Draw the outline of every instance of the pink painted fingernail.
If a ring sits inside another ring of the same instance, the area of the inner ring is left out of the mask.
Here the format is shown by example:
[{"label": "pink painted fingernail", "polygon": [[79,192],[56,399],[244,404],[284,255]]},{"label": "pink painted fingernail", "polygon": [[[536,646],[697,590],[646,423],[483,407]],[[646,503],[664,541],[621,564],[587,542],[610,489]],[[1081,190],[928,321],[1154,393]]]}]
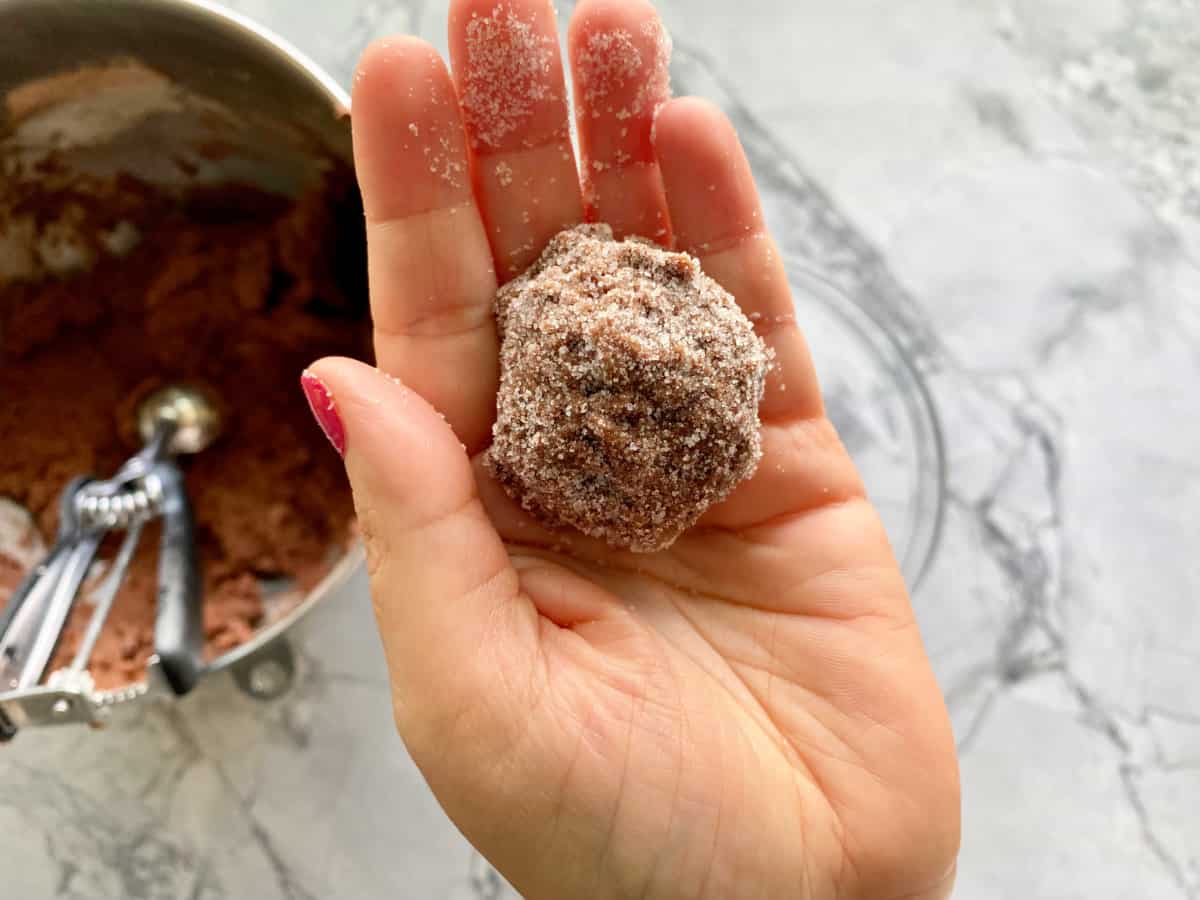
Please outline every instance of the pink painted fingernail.
[{"label": "pink painted fingernail", "polygon": [[301,385],[315,419],[339,455],[344,455],[346,442],[344,426],[337,411],[333,396],[324,383],[317,376],[306,370],[301,377]]}]

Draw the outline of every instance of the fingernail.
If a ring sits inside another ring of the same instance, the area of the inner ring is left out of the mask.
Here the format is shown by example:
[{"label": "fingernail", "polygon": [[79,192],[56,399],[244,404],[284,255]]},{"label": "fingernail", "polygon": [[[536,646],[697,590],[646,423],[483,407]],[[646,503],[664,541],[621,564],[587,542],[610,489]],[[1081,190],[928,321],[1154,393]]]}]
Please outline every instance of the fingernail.
[{"label": "fingernail", "polygon": [[333,396],[324,383],[317,376],[306,370],[301,377],[301,385],[315,419],[339,455],[344,455],[346,440],[344,427],[336,408]]}]

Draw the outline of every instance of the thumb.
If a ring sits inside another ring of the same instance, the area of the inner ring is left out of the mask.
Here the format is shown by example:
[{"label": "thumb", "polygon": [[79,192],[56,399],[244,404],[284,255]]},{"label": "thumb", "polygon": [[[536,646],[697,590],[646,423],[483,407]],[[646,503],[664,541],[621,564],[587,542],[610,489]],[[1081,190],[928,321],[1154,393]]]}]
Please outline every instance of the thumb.
[{"label": "thumb", "polygon": [[[475,726],[486,744],[504,736],[492,734],[505,722],[522,721],[507,708],[521,699],[497,696],[497,685],[519,683],[498,675],[517,666],[529,667],[536,654],[537,614],[519,590],[518,579],[501,540],[480,503],[470,462],[462,445],[444,419],[422,397],[373,367],[348,359],[330,358],[317,361],[300,379],[317,421],[344,457],[365,546],[374,607],[391,676],[397,723],[415,758],[424,747],[431,753],[449,737],[445,730]],[[466,710],[489,713],[484,721],[465,722]]]}]

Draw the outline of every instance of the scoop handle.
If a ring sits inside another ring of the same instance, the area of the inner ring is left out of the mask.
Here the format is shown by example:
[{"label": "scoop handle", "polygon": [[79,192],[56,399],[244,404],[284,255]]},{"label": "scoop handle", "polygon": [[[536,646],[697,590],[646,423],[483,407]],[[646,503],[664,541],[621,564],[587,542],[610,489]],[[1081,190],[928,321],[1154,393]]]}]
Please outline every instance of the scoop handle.
[{"label": "scoop handle", "polygon": [[155,630],[155,651],[163,674],[175,695],[186,694],[194,687],[204,669],[203,648],[202,591],[195,541],[193,517],[180,470],[172,462],[164,461],[155,465],[154,472],[163,486],[162,527],[158,567],[158,591]]}]

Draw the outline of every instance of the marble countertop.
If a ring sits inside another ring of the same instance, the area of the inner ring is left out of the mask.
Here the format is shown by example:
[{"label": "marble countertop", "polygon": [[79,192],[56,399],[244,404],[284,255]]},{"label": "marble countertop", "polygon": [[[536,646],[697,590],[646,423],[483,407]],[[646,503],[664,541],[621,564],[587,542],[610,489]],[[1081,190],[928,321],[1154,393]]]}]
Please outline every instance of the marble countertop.
[{"label": "marble countertop", "polygon": [[[964,833],[958,899],[1198,900],[1200,893],[1200,365],[1200,2],[1187,0],[660,0],[676,45],[675,92],[709,94],[735,118],[765,193],[771,222],[789,260],[820,270],[887,327],[919,369],[940,419],[946,459],[945,515],[936,557],[914,600],[959,736],[964,784]],[[297,683],[282,701],[253,701],[220,675],[175,707],[139,709],[116,729],[29,732],[0,754],[0,860],[7,898],[404,898],[467,900],[511,895],[448,823],[394,733],[383,663],[361,575],[296,631]],[[390,0],[297,5],[293,0],[239,0],[233,6],[279,31],[345,83],[366,40],[395,31],[415,32],[444,47],[444,2]]]}]

